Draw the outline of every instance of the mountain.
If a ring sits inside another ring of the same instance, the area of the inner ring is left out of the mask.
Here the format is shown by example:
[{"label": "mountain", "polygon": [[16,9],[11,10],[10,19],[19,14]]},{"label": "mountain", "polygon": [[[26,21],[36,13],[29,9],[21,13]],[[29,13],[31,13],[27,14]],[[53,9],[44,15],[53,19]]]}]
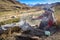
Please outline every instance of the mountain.
[{"label": "mountain", "polygon": [[53,6],[60,5],[60,2],[55,2],[57,3],[47,4],[49,3],[45,4],[39,4],[39,3],[34,5],[33,7],[45,7],[46,5],[50,5],[48,6],[52,5]]},{"label": "mountain", "polygon": [[60,5],[60,2],[57,2],[54,4],[59,5]]},{"label": "mountain", "polygon": [[0,0],[0,12],[3,11],[9,11],[13,10],[22,9],[24,8],[25,9],[30,7],[26,5],[19,2],[15,0]]},{"label": "mountain", "polygon": [[57,3],[53,3],[50,5],[56,6],[60,6],[60,2],[55,2]]},{"label": "mountain", "polygon": [[46,5],[52,6],[49,4],[38,4],[40,3],[36,4],[33,6],[33,8],[42,9],[42,8],[48,6]]},{"label": "mountain", "polygon": [[45,6],[45,4],[36,4],[34,5],[35,7],[40,6]]},{"label": "mountain", "polygon": [[53,6],[51,7],[60,6],[60,2],[55,2],[57,3],[47,4],[49,3],[45,4],[39,4],[39,3],[34,5],[33,8],[39,8],[37,9],[45,7],[49,6],[47,7]]},{"label": "mountain", "polygon": [[35,6],[33,5],[35,4],[26,4],[29,5],[31,7]]}]

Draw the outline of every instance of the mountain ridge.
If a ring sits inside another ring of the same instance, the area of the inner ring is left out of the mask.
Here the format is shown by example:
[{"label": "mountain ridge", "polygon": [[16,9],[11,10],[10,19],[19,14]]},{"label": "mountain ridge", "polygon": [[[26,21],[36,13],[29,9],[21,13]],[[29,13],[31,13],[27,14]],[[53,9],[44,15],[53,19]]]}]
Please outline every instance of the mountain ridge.
[{"label": "mountain ridge", "polygon": [[1,11],[5,11],[8,10],[6,11],[12,10],[21,9],[25,8],[25,9],[30,7],[26,5],[19,2],[15,0],[0,0],[0,13]]}]

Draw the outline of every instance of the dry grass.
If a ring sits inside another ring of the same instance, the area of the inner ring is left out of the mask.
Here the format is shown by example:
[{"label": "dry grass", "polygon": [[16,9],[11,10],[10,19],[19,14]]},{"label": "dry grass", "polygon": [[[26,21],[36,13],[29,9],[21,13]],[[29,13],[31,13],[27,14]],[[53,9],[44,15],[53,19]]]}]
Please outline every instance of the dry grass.
[{"label": "dry grass", "polygon": [[[20,32],[20,28],[18,27],[13,27],[15,28],[10,28],[2,33],[0,36],[0,40],[2,37],[4,40],[8,40],[6,39],[11,40],[8,38],[11,38],[13,40],[14,40],[14,36],[15,35],[11,35],[15,32],[15,33],[19,33]],[[13,38],[12,38],[12,37],[13,37]]]},{"label": "dry grass", "polygon": [[56,6],[55,9],[55,14],[57,21],[57,25],[60,25],[60,6]]},{"label": "dry grass", "polygon": [[15,19],[11,19],[4,21],[0,22],[0,25],[2,25],[14,23],[19,22],[21,20],[18,18],[13,18]]}]

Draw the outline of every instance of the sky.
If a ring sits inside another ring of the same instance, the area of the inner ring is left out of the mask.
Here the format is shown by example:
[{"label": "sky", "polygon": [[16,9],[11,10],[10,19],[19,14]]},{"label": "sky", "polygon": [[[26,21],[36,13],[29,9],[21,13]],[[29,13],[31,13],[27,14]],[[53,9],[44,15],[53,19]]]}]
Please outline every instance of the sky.
[{"label": "sky", "polygon": [[16,0],[22,3],[29,4],[38,4],[36,3],[43,4],[47,4],[45,3],[52,4],[50,3],[60,2],[60,0]]}]

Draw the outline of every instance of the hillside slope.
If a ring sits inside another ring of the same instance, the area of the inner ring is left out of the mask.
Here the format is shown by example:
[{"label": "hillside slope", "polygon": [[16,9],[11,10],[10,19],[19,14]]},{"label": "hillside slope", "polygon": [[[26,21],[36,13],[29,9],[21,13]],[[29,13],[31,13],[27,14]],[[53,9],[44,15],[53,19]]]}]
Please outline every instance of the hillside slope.
[{"label": "hillside slope", "polygon": [[59,26],[60,24],[60,4],[56,4],[58,5],[55,5],[55,15]]},{"label": "hillside slope", "polygon": [[30,7],[25,4],[19,2],[15,0],[0,0],[0,21],[2,21],[7,20],[12,18],[10,17],[14,17],[13,16],[17,18],[18,18],[23,11],[26,11],[30,9]]},{"label": "hillside slope", "polygon": [[13,0],[0,0],[0,12],[3,11],[9,11],[18,9],[27,8],[28,6],[18,2],[19,1]]}]

